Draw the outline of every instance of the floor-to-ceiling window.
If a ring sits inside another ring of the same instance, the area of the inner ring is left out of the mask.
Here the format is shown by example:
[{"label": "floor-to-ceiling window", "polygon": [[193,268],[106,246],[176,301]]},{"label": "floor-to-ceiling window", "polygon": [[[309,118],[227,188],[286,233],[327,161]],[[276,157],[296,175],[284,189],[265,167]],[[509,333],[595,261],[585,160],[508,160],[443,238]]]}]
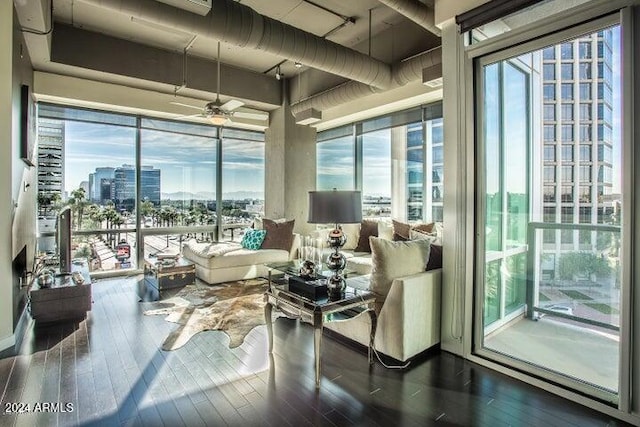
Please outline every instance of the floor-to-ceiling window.
[{"label": "floor-to-ceiling window", "polygon": [[558,37],[559,41],[528,50],[521,46],[479,57],[475,62],[478,118],[478,185],[477,258],[476,283],[478,288],[475,347],[476,353],[507,363],[604,400],[616,403],[619,388],[621,285],[620,272],[623,267],[620,252],[622,234],[620,218],[622,211],[622,140],[619,128],[621,113],[620,26],[604,24],[599,28]]},{"label": "floor-to-ceiling window", "polygon": [[[39,107],[38,202],[40,235],[39,246],[40,251],[55,251],[55,214],[63,205],[71,205],[74,213],[73,256],[89,259],[92,271],[136,268],[141,258],[166,249],[178,251],[184,239],[195,238],[206,240],[237,239],[246,225],[264,210],[264,133],[212,126],[44,104]],[[126,260],[118,257],[118,245],[129,245],[131,257]]]},{"label": "floor-to-ceiling window", "polygon": [[250,225],[254,217],[264,215],[265,161],[265,152],[264,133],[233,129],[222,128],[222,205],[221,209],[223,240],[239,240],[242,229]]},{"label": "floor-to-ceiling window", "polygon": [[441,221],[443,196],[443,140],[441,103],[430,105],[383,116],[318,133],[317,142],[317,189],[361,189],[363,199],[363,217],[368,218],[392,217],[396,219],[411,221]]},{"label": "floor-to-ceiling window", "polygon": [[317,171],[316,186],[317,190],[330,190],[334,188],[338,190],[353,190],[355,187],[355,143],[353,131],[353,125],[350,125],[318,133],[316,155]]}]

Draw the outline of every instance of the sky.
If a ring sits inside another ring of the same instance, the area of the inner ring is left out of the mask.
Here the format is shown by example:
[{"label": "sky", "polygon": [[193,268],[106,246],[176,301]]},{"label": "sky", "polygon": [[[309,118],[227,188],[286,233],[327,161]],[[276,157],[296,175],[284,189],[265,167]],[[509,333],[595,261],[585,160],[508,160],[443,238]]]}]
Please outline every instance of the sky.
[{"label": "sky", "polygon": [[[216,152],[214,139],[152,130],[142,130],[142,165],[161,169],[161,192],[168,193],[183,191],[195,193],[202,192],[215,192],[215,176]],[[70,192],[78,187],[82,181],[88,181],[89,174],[95,171],[96,167],[118,167],[124,164],[135,165],[135,129],[117,126],[71,121],[65,123],[65,191]],[[224,145],[223,192],[246,191],[264,193],[264,144],[237,140],[226,140]]]}]

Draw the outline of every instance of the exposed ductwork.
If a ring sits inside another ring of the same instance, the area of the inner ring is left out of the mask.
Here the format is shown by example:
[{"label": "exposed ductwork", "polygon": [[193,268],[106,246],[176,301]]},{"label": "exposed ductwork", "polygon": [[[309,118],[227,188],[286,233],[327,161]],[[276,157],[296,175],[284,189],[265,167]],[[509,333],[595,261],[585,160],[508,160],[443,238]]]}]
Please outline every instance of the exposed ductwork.
[{"label": "exposed ductwork", "polygon": [[441,38],[441,31],[435,24],[435,16],[433,10],[417,0],[378,0],[380,2],[411,20],[432,33]]},{"label": "exposed ductwork", "polygon": [[214,0],[212,10],[207,16],[200,16],[151,0],[79,0],[85,3],[127,14],[135,18],[148,21],[202,37],[221,41],[238,46],[260,50],[334,74],[380,89],[387,89],[391,84],[391,70],[389,65],[356,51],[260,14],[247,6],[231,0]]},{"label": "exposed ductwork", "polygon": [[[344,103],[356,100],[362,97],[381,91],[373,87],[363,84],[359,82],[351,81],[342,84],[302,100],[291,105],[291,110],[294,115],[309,109],[316,109],[321,111]],[[389,89],[405,85],[412,81],[418,80],[423,78],[423,69],[433,67],[434,65],[441,64],[442,54],[441,47],[438,47],[403,61],[393,67],[392,78],[392,85]]]}]

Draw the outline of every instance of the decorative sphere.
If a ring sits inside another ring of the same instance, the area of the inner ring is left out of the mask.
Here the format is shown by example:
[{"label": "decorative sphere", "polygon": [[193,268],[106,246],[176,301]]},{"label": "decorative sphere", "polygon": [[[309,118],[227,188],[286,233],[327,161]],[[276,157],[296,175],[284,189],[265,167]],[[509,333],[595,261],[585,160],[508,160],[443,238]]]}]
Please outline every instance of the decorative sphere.
[{"label": "decorative sphere", "polygon": [[304,260],[299,269],[299,272],[300,276],[305,277],[315,277],[315,263],[309,260]]},{"label": "decorative sphere", "polygon": [[335,253],[330,254],[327,260],[327,266],[330,270],[334,271],[338,271],[344,269],[346,265],[346,259],[344,255],[338,252],[333,252]]},{"label": "decorative sphere", "polygon": [[346,286],[346,282],[342,276],[337,275],[333,275],[328,279],[327,286],[327,290],[330,297],[336,297],[341,295],[344,290]]},{"label": "decorative sphere", "polygon": [[342,247],[346,242],[346,236],[341,229],[334,229],[328,233],[327,243],[331,248]]}]

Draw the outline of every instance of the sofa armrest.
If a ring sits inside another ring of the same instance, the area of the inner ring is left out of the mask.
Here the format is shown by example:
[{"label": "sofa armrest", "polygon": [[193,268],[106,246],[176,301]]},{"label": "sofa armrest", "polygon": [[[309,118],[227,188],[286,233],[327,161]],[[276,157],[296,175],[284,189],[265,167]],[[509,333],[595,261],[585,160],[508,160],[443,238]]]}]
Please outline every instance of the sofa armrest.
[{"label": "sofa armrest", "polygon": [[298,233],[293,233],[293,237],[294,236],[291,248],[289,252],[289,260],[293,260],[298,258],[299,251],[301,244],[301,235]]},{"label": "sofa armrest", "polygon": [[380,351],[400,360],[405,360],[426,349],[440,342],[441,275],[443,269],[436,269],[397,279],[393,281],[389,292],[381,308],[378,319],[378,330],[376,336],[376,345]]}]

